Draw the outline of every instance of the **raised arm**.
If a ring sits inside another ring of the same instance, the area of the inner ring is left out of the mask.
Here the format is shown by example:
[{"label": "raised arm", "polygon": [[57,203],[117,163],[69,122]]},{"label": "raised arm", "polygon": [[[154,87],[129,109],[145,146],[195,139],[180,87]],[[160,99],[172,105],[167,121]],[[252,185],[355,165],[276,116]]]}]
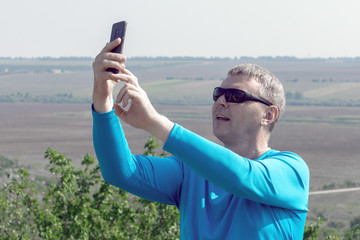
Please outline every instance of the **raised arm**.
[{"label": "raised arm", "polygon": [[[143,156],[132,155],[128,147],[119,119],[114,113],[114,108],[116,114],[123,120],[135,127],[145,129],[158,138],[165,141],[170,132],[173,125],[167,118],[162,116],[155,111],[145,93],[138,84],[137,78],[129,71],[125,67],[124,63],[126,59],[123,55],[110,52],[116,45],[120,44],[120,38],[106,45],[93,62],[94,78],[93,101],[93,140],[96,153],[101,169],[102,175],[107,182],[139,196],[156,201],[172,204],[177,204],[176,195],[182,180],[182,164],[176,158],[170,157],[165,159]],[[121,81],[126,83],[120,91],[117,99],[114,105],[113,90],[114,86]],[[117,68],[120,72],[116,74],[105,70],[109,68]],[[131,98],[131,107],[126,111],[122,108],[128,104]]]},{"label": "raised arm", "polygon": [[147,199],[164,203],[178,205],[179,199],[180,187],[183,180],[183,163],[174,157],[161,158],[159,157],[151,157],[131,154],[125,136],[118,118],[113,110],[107,113],[97,113],[93,111],[93,141],[95,150],[100,166],[101,172],[105,181],[131,193]]},{"label": "raised arm", "polygon": [[309,174],[308,169],[304,161],[297,155],[293,153],[281,152],[272,150],[265,154],[257,160],[252,160],[244,158],[226,148],[205,139],[178,125],[176,125],[170,135],[164,147],[165,150],[173,154],[183,161],[188,166],[209,181],[229,192],[241,197],[269,205],[298,210],[306,210],[309,186]]}]

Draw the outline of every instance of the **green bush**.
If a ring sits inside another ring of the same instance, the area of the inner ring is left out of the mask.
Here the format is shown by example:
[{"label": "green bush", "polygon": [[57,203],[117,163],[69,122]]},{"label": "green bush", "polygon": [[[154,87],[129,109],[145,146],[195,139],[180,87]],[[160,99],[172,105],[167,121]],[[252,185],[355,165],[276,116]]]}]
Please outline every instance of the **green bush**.
[{"label": "green bush", "polygon": [[[118,188],[111,186],[102,180],[99,166],[93,157],[88,154],[82,159],[82,169],[75,169],[72,160],[50,148],[45,151],[45,156],[50,162],[49,169],[56,179],[54,183],[46,187],[42,194],[38,194],[36,185],[30,182],[28,172],[22,168],[13,176],[8,176],[9,180],[0,188],[0,239],[175,239],[179,238],[179,212],[176,207],[147,201],[136,197]],[[156,139],[152,139],[150,146],[157,145]]]}]

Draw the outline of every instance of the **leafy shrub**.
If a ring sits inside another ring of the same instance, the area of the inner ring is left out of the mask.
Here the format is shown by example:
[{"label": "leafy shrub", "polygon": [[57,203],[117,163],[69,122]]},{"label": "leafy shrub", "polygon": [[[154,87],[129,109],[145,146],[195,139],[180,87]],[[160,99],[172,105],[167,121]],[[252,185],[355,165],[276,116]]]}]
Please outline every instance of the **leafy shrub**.
[{"label": "leafy shrub", "polygon": [[[82,169],[75,169],[71,160],[49,147],[45,153],[45,157],[50,161],[49,169],[56,179],[54,183],[46,187],[42,195],[38,194],[36,186],[29,179],[29,174],[23,167],[12,177],[8,176],[9,181],[4,184],[0,190],[0,239],[175,239],[179,238],[179,212],[176,207],[147,201],[136,197],[120,189],[110,185],[102,180],[99,166],[94,158],[88,154],[82,160]],[[157,145],[156,139],[152,139],[149,147]]]}]

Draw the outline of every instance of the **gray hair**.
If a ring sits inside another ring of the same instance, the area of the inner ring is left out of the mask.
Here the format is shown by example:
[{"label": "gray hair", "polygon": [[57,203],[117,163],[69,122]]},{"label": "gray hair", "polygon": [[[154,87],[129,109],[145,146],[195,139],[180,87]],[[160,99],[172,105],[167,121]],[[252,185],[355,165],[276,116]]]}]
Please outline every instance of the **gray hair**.
[{"label": "gray hair", "polygon": [[259,90],[260,94],[259,98],[260,97],[268,101],[278,107],[279,113],[277,118],[273,125],[270,128],[270,132],[274,127],[275,123],[280,119],[283,114],[285,110],[285,104],[286,104],[284,91],[283,86],[276,76],[268,70],[260,66],[252,64],[242,64],[236,66],[229,70],[228,75],[229,76],[243,75],[244,76],[252,77],[259,82],[261,86]]}]

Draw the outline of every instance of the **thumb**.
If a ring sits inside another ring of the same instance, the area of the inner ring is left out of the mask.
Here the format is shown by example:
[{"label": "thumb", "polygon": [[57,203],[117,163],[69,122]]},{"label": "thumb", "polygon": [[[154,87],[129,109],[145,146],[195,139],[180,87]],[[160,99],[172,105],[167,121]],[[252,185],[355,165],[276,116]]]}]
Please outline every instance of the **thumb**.
[{"label": "thumb", "polygon": [[120,119],[123,118],[126,113],[126,111],[120,106],[118,105],[120,104],[114,104],[114,107],[115,113]]},{"label": "thumb", "polygon": [[121,39],[119,38],[116,39],[111,42],[108,42],[102,50],[101,53],[110,52],[112,50],[121,43]]}]

